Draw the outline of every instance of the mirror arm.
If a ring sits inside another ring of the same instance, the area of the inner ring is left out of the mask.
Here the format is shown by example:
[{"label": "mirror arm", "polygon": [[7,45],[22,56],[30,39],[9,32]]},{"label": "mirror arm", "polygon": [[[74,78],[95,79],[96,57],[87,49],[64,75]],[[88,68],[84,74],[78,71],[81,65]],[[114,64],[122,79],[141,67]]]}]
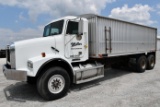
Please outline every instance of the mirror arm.
[{"label": "mirror arm", "polygon": [[79,33],[78,35],[83,35],[83,33]]}]

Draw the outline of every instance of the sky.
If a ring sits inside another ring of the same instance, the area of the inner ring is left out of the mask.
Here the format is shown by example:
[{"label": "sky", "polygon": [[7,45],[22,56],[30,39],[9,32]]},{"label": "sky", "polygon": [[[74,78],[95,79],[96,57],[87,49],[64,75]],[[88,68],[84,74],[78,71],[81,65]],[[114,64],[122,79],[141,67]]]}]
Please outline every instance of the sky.
[{"label": "sky", "polygon": [[30,38],[41,37],[43,32],[43,29],[46,24],[47,23],[54,19],[69,15],[77,15],[91,13],[98,14],[103,16],[110,17],[123,20],[132,22],[157,28],[158,30],[158,36],[160,36],[160,0],[0,0],[0,49],[5,47],[6,45],[18,40],[28,39]]}]

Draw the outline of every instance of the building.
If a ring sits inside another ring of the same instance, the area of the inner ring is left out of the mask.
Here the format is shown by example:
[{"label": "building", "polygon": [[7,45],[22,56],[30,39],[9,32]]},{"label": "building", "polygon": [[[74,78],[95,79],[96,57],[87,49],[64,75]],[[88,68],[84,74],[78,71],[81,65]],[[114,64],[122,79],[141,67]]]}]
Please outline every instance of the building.
[{"label": "building", "polygon": [[157,50],[160,51],[160,36],[158,36],[157,39]]}]

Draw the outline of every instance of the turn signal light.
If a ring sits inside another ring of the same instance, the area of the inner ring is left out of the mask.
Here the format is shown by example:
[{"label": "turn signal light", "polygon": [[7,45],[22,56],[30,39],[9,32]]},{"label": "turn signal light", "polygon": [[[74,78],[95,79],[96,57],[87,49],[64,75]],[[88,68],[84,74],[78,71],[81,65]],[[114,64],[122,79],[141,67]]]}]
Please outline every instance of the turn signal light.
[{"label": "turn signal light", "polygon": [[45,52],[43,52],[41,53],[42,57],[45,57],[46,56]]}]

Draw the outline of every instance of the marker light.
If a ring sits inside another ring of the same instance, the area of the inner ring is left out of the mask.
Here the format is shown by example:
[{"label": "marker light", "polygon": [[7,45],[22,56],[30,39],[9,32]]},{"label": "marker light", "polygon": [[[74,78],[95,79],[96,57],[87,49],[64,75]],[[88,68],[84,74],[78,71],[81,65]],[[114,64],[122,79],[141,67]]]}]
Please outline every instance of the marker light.
[{"label": "marker light", "polygon": [[43,52],[41,53],[42,57],[45,57],[46,56],[45,52]]}]

